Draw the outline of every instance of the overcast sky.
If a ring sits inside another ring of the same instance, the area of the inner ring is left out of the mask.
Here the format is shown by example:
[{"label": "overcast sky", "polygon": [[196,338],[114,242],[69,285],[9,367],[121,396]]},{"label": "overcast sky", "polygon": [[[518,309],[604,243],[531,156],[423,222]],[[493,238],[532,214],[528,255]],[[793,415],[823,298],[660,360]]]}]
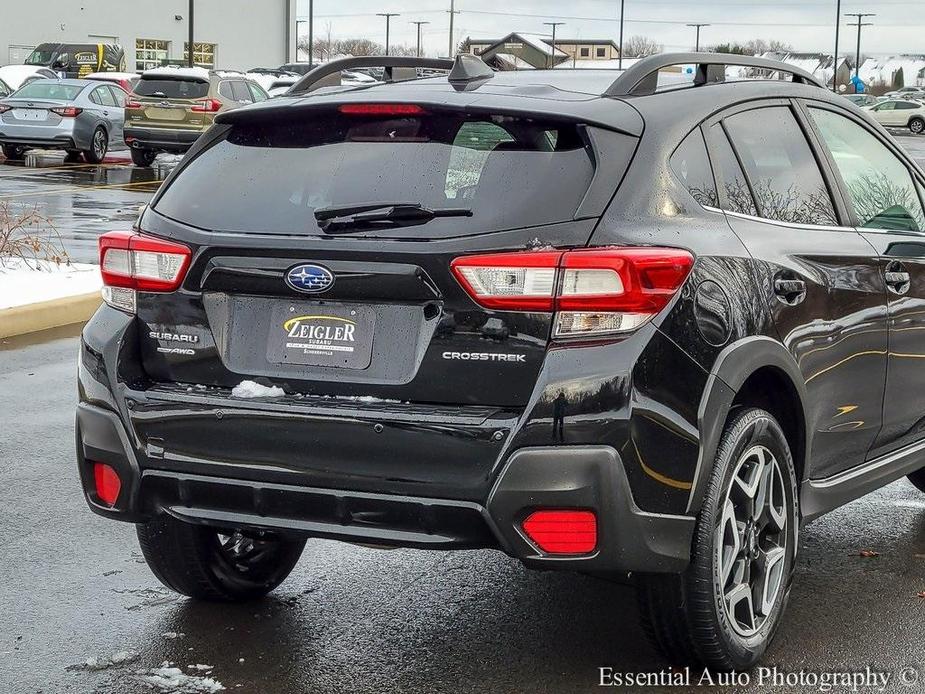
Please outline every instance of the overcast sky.
[{"label": "overcast sky", "polygon": [[[695,30],[684,25],[693,22],[707,22],[713,25],[702,29],[701,45],[756,38],[783,40],[802,51],[833,51],[836,0],[626,0],[625,36],[645,35],[663,44],[667,50],[692,50]],[[557,37],[618,38],[620,0],[456,0],[457,11],[454,32],[457,42],[467,37],[500,37],[514,30],[549,33],[544,21],[566,22],[557,29]],[[396,12],[402,15],[391,19],[391,42],[415,45],[415,20],[432,22],[422,27],[424,50],[429,55],[445,55],[448,47],[448,11],[451,0],[314,0],[315,35],[326,35],[329,27],[333,38],[365,37],[384,42],[385,22],[376,12]],[[873,53],[925,53],[925,0],[842,0],[842,12],[873,12],[877,15],[863,20],[874,24],[862,30],[862,51]],[[842,16],[840,51],[854,52],[857,30],[844,25],[852,19]],[[309,0],[299,0],[299,19],[308,19]],[[300,34],[307,34],[307,24],[300,24]]]}]

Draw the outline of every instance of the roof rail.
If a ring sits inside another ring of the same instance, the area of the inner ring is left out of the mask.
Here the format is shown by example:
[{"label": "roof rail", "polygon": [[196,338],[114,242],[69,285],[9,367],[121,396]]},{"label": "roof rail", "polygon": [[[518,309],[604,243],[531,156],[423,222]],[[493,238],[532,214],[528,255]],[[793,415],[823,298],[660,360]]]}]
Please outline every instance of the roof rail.
[{"label": "roof rail", "polygon": [[783,62],[759,57],[714,53],[667,53],[650,56],[642,59],[624,71],[610,86],[605,92],[604,96],[618,97],[627,96],[639,96],[653,94],[657,91],[659,72],[667,67],[694,64],[696,70],[694,86],[724,82],[726,68],[730,66],[759,68],[775,72],[790,74],[794,82],[825,88],[824,84],[805,70]]},{"label": "roof rail", "polygon": [[339,59],[322,64],[312,69],[290,88],[288,95],[306,94],[323,87],[340,85],[340,76],[342,71],[363,68],[384,68],[384,81],[389,82],[414,79],[418,68],[450,70],[454,67],[454,61],[450,59],[441,59],[395,56],[364,56]]}]

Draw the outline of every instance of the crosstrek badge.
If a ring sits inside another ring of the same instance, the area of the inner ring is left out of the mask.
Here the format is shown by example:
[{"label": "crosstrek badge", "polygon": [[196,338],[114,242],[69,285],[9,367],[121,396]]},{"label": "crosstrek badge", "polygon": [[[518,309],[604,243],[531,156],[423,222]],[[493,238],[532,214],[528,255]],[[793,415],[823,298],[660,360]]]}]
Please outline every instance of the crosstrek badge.
[{"label": "crosstrek badge", "polygon": [[271,333],[268,340],[268,360],[274,363],[285,363],[358,369],[366,369],[371,362],[373,335],[375,324],[375,313],[370,307],[332,304],[302,306],[288,305],[277,307],[271,326]]}]

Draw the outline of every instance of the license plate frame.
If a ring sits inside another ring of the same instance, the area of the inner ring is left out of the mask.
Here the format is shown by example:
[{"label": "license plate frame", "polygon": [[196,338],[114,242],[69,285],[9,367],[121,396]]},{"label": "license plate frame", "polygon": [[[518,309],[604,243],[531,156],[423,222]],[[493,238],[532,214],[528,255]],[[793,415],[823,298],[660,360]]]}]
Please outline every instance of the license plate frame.
[{"label": "license plate frame", "polygon": [[376,310],[369,306],[353,304],[305,302],[284,302],[273,307],[266,347],[267,362],[279,365],[291,365],[363,370],[371,366],[376,324]]}]

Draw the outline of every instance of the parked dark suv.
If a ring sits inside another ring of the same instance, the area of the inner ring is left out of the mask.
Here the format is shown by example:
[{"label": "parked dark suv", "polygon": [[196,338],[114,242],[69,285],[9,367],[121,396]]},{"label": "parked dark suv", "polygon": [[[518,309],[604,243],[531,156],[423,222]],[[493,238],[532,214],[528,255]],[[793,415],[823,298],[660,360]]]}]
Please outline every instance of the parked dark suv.
[{"label": "parked dark suv", "polygon": [[[381,546],[500,549],[531,567],[635,579],[646,629],[669,658],[740,670],[758,661],[780,623],[793,575],[800,525],[905,475],[924,490],[925,227],[922,174],[880,126],[799,69],[762,59],[696,54],[652,56],[621,73],[567,70],[493,73],[477,60],[355,59],[315,68],[285,97],[220,115],[163,186],[132,231],[105,234],[100,244],[106,303],[84,329],[80,358],[77,448],[84,493],[94,512],[135,523],[143,554],[160,581],[183,594],[208,600],[244,600],[272,591],[295,566],[308,536]],[[366,88],[324,87],[336,71],[384,63],[385,83]],[[398,82],[390,70],[415,65],[452,70],[448,76]],[[749,80],[727,81],[727,59]],[[695,65],[693,81],[683,82],[677,65]]]}]

